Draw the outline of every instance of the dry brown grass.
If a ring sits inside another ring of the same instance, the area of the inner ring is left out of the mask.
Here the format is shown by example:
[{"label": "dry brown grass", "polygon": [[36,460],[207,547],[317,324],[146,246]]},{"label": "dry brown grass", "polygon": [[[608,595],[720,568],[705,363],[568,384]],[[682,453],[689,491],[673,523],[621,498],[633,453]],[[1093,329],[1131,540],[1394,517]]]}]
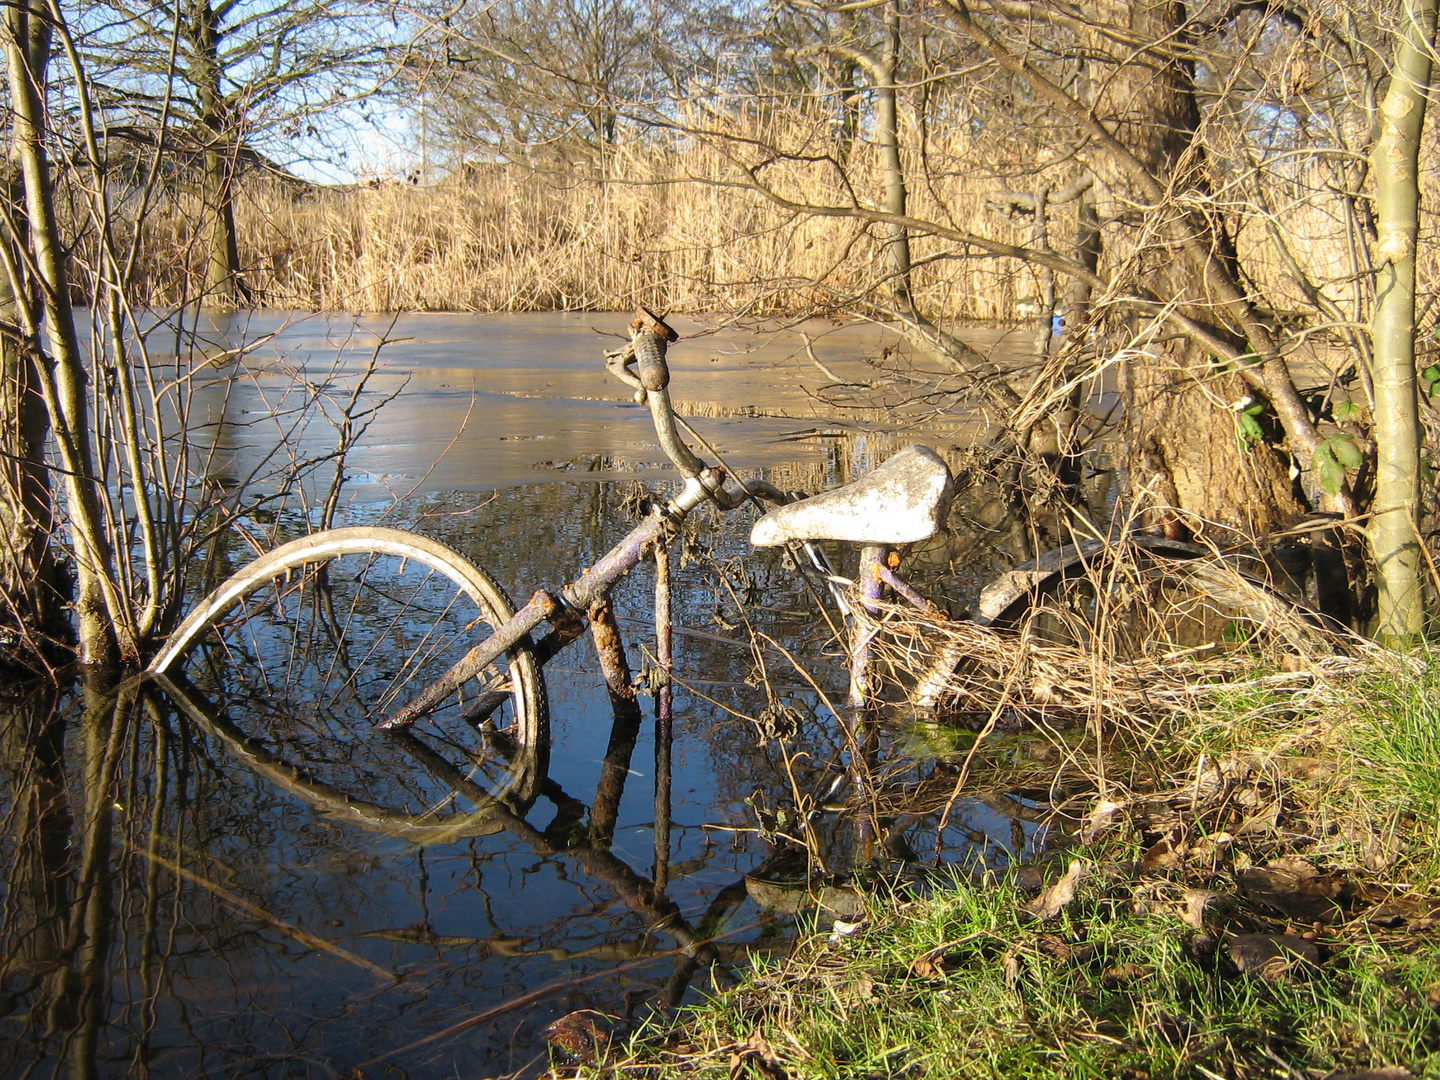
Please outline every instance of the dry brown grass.
[{"label": "dry brown grass", "polygon": [[[747,188],[746,168],[756,168],[775,195],[815,205],[878,204],[885,183],[875,147],[861,140],[841,145],[823,118],[797,111],[697,110],[685,122],[706,135],[644,140],[611,148],[603,163],[543,168],[522,163],[472,165],[432,186],[391,183],[304,191],[256,178],[242,184],[237,210],[242,262],[257,301],[267,306],[323,309],[500,311],[653,308],[774,314],[862,310],[886,301],[884,233],[848,219],[791,212]],[[1234,225],[1238,249],[1261,302],[1285,311],[1310,306],[1293,273],[1297,267],[1345,311],[1353,309],[1357,277],[1346,235],[1344,185],[1327,159],[1271,167],[1260,187],[1240,163],[1215,196]],[[911,215],[1008,244],[1032,243],[1030,221],[1003,213],[995,203],[1001,187],[1064,186],[1077,169],[1069,158],[1006,169],[1003,157],[1020,151],[956,129],[925,132],[925,153],[907,159]],[[946,320],[1014,320],[1019,302],[1038,293],[1032,269],[924,235],[912,236],[915,295],[921,310]],[[172,196],[146,226],[148,247],[138,287],[140,303],[173,303],[196,296],[204,252],[194,232],[199,210],[193,194]],[[1139,233],[1126,228],[1107,231],[1105,257],[1122,293],[1129,287],[1125,266]],[[1074,203],[1051,208],[1051,243],[1063,252],[1075,232]],[[911,129],[905,143],[918,146],[922,135]]]}]

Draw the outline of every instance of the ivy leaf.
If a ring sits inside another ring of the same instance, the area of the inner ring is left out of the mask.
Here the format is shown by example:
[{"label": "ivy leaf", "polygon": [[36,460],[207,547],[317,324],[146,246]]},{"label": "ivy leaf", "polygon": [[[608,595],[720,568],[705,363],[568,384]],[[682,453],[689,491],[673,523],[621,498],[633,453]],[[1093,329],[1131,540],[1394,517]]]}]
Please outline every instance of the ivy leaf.
[{"label": "ivy leaf", "polygon": [[1440,364],[1432,364],[1421,372],[1421,379],[1424,384],[1427,396],[1433,399],[1440,393]]},{"label": "ivy leaf", "polygon": [[1353,437],[1347,434],[1332,435],[1327,441],[1331,453],[1338,463],[1346,468],[1358,468],[1364,462],[1363,454]]},{"label": "ivy leaf", "polygon": [[1350,402],[1336,402],[1332,408],[1333,415],[1336,421],[1343,422],[1359,416],[1362,411],[1360,405]]},{"label": "ivy leaf", "polygon": [[1336,459],[1328,441],[1315,452],[1312,463],[1321,490],[1329,494],[1338,494],[1345,478],[1345,469]]},{"label": "ivy leaf", "polygon": [[1237,437],[1243,449],[1263,441],[1264,434],[1255,414],[1247,410],[1235,414],[1235,421],[1237,432]]}]

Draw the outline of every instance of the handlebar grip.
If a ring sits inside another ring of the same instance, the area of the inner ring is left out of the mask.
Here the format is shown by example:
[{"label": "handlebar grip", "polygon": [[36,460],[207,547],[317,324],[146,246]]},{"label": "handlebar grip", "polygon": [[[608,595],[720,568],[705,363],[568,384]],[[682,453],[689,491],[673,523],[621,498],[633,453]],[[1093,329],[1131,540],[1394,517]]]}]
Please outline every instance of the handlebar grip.
[{"label": "handlebar grip", "polygon": [[669,384],[669,373],[665,358],[666,343],[677,339],[679,335],[660,318],[644,308],[639,308],[637,317],[630,325],[632,344],[641,385],[648,391],[664,390]]},{"label": "handlebar grip", "polygon": [[664,339],[650,331],[642,330],[634,335],[633,344],[639,378],[642,386],[648,391],[657,391],[667,388],[670,377],[664,354]]}]

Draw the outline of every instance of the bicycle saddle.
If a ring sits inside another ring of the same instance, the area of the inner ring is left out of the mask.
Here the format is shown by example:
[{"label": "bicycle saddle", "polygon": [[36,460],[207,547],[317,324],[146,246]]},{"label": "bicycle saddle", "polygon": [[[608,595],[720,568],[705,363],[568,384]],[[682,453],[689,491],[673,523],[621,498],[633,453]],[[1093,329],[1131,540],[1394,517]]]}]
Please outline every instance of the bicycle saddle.
[{"label": "bicycle saddle", "polygon": [[769,510],[755,522],[750,538],[753,546],[772,546],[794,541],[827,539],[873,545],[913,543],[931,537],[943,527],[953,493],[953,481],[945,462],[930,448],[914,444],[901,450],[861,479],[832,490]]}]

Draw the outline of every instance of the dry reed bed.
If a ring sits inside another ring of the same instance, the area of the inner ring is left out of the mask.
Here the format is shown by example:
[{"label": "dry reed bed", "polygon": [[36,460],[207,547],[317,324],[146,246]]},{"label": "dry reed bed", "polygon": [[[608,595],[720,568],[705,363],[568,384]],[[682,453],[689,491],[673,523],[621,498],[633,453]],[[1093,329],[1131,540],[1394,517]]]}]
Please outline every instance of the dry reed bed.
[{"label": "dry reed bed", "polygon": [[[959,793],[982,799],[1025,787],[1058,792],[1048,815],[1077,827],[1099,798],[1138,807],[1185,801],[1208,772],[1263,787],[1299,761],[1307,794],[1293,798],[1288,809],[1327,823],[1320,832],[1349,845],[1346,811],[1357,808],[1353,822],[1367,820],[1355,791],[1335,791],[1346,771],[1338,762],[1314,771],[1316,758],[1336,758],[1340,730],[1354,718],[1335,714],[1330,703],[1348,700],[1358,679],[1387,678],[1396,682],[1420,676],[1424,660],[1390,652],[1353,635],[1331,631],[1217,555],[1157,571],[1119,546],[1070,583],[1087,587],[1079,603],[1054,595],[1040,599],[1010,627],[996,629],[898,603],[883,604],[875,617],[854,613],[874,634],[877,659],[898,697],[910,697],[941,669],[936,709],[902,709],[908,723],[938,741],[933,749],[959,769],[913,789],[886,791],[886,777],[875,777],[884,814],[929,814],[953,802]],[[1038,752],[996,758],[986,739],[1009,732],[1037,742]],[[978,736],[946,735],[955,719]]]},{"label": "dry reed bed", "polygon": [[[746,189],[744,169],[785,151],[760,173],[778,196],[812,204],[841,205],[854,196],[876,204],[885,183],[875,147],[861,140],[841,146],[813,116],[780,113],[697,118],[708,135],[614,146],[602,163],[567,168],[506,164],[471,165],[432,187],[387,184],[306,191],[255,179],[242,184],[237,210],[242,260],[257,301],[267,306],[332,309],[498,311],[655,308],[696,311],[722,309],[760,314],[863,310],[884,303],[886,262],[884,230],[839,218],[791,212]],[[1265,203],[1222,189],[1248,272],[1276,307],[1304,307],[1304,298],[1275,244],[1278,230],[1299,266],[1348,305],[1353,284],[1339,188],[1331,166],[1321,161],[1266,173]],[[952,131],[930,135],[924,159],[910,155],[911,214],[1011,244],[1031,243],[1029,220],[1004,214],[994,205],[1001,186],[1022,186],[1020,179],[996,177],[996,149]],[[913,241],[915,294],[922,309],[947,319],[1007,320],[1038,287],[1028,267],[918,235]],[[147,250],[137,285],[141,301],[159,305],[197,296],[205,247],[195,230],[200,208],[194,195],[172,195],[145,226]],[[1064,160],[1027,169],[1024,183],[1062,186],[1075,166]],[[1074,234],[1073,205],[1052,208],[1052,243],[1062,251]],[[1122,269],[1130,253],[1119,233],[1107,236],[1106,262]]]}]

